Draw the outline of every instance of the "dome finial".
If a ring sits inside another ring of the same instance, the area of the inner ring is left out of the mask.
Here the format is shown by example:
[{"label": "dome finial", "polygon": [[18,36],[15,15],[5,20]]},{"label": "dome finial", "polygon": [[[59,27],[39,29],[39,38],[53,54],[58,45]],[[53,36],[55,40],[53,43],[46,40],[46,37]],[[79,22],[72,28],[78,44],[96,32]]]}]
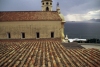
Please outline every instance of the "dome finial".
[{"label": "dome finial", "polygon": [[57,2],[57,8],[56,9],[59,14],[60,14],[60,11],[59,2]]},{"label": "dome finial", "polygon": [[59,7],[59,2],[57,2],[57,6]]}]

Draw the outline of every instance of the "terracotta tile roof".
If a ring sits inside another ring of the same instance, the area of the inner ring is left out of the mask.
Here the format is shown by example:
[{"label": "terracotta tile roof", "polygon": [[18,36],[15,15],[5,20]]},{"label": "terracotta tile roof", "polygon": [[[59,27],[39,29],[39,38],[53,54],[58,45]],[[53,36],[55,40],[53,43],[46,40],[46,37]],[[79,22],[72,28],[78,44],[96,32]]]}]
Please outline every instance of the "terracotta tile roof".
[{"label": "terracotta tile roof", "polygon": [[10,12],[0,12],[0,21],[49,21],[47,20],[52,21],[57,21],[61,20],[60,16],[58,15],[57,11],[47,11],[49,12],[43,11],[19,11],[13,12],[14,11]]},{"label": "terracotta tile roof", "polygon": [[5,41],[0,41],[0,67],[99,67],[100,65],[100,51],[97,49],[92,49],[94,48],[90,49],[67,49],[63,46],[61,45],[60,41],[54,40],[39,40],[41,41],[36,40],[20,41],[22,40],[18,41],[9,41],[3,42]]}]

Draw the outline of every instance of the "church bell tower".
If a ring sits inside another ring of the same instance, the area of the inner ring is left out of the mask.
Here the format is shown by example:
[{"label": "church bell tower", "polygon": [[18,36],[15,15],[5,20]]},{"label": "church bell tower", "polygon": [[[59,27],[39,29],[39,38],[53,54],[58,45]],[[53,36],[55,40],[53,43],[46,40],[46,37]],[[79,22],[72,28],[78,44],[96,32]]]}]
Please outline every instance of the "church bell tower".
[{"label": "church bell tower", "polygon": [[52,11],[52,0],[43,0],[41,1],[42,5],[42,11]]}]

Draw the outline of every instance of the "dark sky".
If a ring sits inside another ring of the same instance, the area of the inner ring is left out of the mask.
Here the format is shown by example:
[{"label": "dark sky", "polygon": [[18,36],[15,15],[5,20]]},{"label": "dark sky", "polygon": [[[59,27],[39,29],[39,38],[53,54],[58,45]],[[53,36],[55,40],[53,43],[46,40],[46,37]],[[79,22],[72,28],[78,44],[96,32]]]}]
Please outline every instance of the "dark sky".
[{"label": "dark sky", "polygon": [[[70,21],[80,21],[92,19],[100,19],[100,0],[53,0],[53,10],[56,10],[56,6],[57,2],[59,2],[60,10],[61,8],[61,13],[64,15],[65,19],[65,20]],[[0,11],[38,11],[36,10],[41,11],[41,0],[0,0]]]}]

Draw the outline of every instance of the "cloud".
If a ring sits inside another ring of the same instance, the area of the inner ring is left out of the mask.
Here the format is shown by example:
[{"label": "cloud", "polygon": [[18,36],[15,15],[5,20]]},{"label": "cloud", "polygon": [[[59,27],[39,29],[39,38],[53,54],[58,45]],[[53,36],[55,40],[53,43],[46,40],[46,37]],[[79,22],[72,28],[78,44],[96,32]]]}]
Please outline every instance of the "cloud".
[{"label": "cloud", "polygon": [[[100,0],[62,0],[64,1],[60,0],[53,0],[53,10],[56,10],[56,5],[58,1],[60,5],[60,7],[62,14],[66,15],[67,14],[74,14],[79,13],[77,14],[81,13],[85,13],[91,11],[100,9],[100,3],[99,5],[100,1]],[[43,0],[0,0],[0,11],[25,11],[36,10],[34,11],[38,10],[41,10],[41,1]]]},{"label": "cloud", "polygon": [[25,11],[36,10],[34,11],[38,10],[41,10],[41,0],[0,0],[0,11]]},{"label": "cloud", "polygon": [[100,9],[100,0],[88,0],[83,3],[79,4],[78,3],[74,5],[74,6],[70,8],[68,13],[87,13],[87,12],[96,10]]},{"label": "cloud", "polygon": [[97,11],[90,11],[85,14],[69,14],[65,16],[65,20],[68,21],[84,21],[92,19],[100,19],[100,10],[95,10]]},{"label": "cloud", "polygon": [[[61,12],[65,17],[66,15],[67,14],[84,14],[90,11],[92,11],[99,10],[100,8],[100,0],[62,0],[64,1],[60,0],[53,0],[53,7],[56,7],[56,4],[58,1],[60,6]],[[55,9],[57,8],[52,8]]]}]

